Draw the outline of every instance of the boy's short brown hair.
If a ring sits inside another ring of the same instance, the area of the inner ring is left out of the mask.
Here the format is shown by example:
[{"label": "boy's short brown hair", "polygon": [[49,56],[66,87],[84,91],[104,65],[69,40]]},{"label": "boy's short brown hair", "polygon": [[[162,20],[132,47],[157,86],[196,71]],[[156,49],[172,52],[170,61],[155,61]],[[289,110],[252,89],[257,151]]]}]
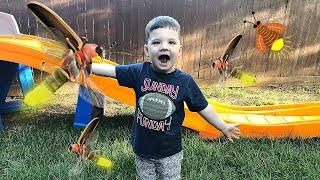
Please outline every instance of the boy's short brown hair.
[{"label": "boy's short brown hair", "polygon": [[147,42],[150,36],[150,33],[154,30],[160,28],[169,28],[173,30],[178,32],[178,33],[180,37],[180,26],[178,22],[178,21],[173,18],[169,16],[158,16],[149,21],[145,29],[146,40]]}]

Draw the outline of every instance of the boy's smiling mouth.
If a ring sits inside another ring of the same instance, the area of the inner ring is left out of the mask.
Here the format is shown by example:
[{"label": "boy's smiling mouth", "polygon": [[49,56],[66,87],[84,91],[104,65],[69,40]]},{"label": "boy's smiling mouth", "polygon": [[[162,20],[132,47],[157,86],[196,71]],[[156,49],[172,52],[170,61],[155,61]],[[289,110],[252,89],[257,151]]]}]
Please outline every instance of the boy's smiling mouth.
[{"label": "boy's smiling mouth", "polygon": [[160,55],[158,59],[160,60],[161,64],[165,64],[170,60],[170,56],[168,55]]}]

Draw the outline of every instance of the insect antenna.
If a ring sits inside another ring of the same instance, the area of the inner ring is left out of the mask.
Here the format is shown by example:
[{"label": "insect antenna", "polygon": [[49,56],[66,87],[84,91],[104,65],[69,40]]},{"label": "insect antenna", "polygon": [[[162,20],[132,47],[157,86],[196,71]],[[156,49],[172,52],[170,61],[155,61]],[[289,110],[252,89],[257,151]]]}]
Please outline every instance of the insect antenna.
[{"label": "insect antenna", "polygon": [[244,23],[250,23],[254,25],[256,25],[252,22],[244,20]]},{"label": "insect antenna", "polygon": [[74,52],[78,51],[77,50],[70,41],[70,39],[68,38],[66,38],[66,41],[70,47],[71,47]]},{"label": "insect antenna", "polygon": [[252,15],[255,21],[256,22],[257,22],[255,16],[254,17],[255,12],[253,11],[252,10]]}]

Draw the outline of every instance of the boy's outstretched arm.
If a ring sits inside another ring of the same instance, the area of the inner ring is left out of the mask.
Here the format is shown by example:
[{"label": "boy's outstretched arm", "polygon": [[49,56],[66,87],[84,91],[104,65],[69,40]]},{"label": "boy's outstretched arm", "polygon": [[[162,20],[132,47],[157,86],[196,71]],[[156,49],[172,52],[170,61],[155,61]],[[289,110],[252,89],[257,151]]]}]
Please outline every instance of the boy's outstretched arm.
[{"label": "boy's outstretched arm", "polygon": [[84,58],[80,58],[80,55],[78,55],[70,50],[70,52],[64,59],[62,66],[67,69],[72,69],[72,60],[75,60],[77,66],[75,67],[80,68],[86,68],[90,74],[91,73],[92,73],[97,75],[109,77],[116,78],[115,66],[107,64],[103,64],[93,63],[91,58],[96,56],[98,55],[96,48],[97,50],[97,45],[93,44],[86,44],[81,50],[83,54]]},{"label": "boy's outstretched arm", "polygon": [[115,66],[107,64],[100,64],[92,63],[92,73],[97,75],[109,77],[116,78]]},{"label": "boy's outstretched arm", "polygon": [[240,130],[236,127],[240,124],[228,124],[226,123],[222,120],[220,118],[216,112],[210,104],[208,104],[208,106],[204,109],[198,112],[198,113],[212,125],[222,132],[230,141],[233,141],[233,138],[238,139],[239,139],[240,134]]}]

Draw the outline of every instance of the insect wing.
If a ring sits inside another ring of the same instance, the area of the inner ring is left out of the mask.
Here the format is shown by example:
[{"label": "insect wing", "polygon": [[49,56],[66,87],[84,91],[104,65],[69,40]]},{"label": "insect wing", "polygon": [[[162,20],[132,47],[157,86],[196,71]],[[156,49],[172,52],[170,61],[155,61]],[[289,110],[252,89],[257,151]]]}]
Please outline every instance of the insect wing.
[{"label": "insect wing", "polygon": [[[49,72],[53,72],[58,69],[61,69],[60,66],[63,62],[64,57],[66,57],[70,52],[64,40],[63,39],[63,34],[56,29],[52,28],[49,28],[52,30],[48,31],[48,27],[39,26],[38,30],[39,30],[37,34],[40,36],[37,39],[42,50],[50,60],[56,60],[54,61],[48,61],[44,57],[42,64],[42,70]],[[56,33],[51,33],[54,32]]]},{"label": "insect wing", "polygon": [[228,43],[227,47],[224,52],[222,56],[221,55],[223,62],[226,62],[232,54],[234,50],[239,42],[241,40],[242,36],[243,35],[239,34],[237,35]]},{"label": "insect wing", "polygon": [[224,83],[227,79],[227,77],[225,71],[226,70],[220,70],[219,72],[220,74],[218,82],[220,83]]},{"label": "insect wing", "polygon": [[[63,58],[68,54],[69,50],[65,45],[61,43],[56,41],[43,38],[40,37],[36,39],[39,41],[39,45],[41,46],[41,50],[51,59],[56,60],[58,61],[54,64],[59,64],[61,63]],[[42,59],[45,61],[46,61],[46,59]]]},{"label": "insect wing", "polygon": [[285,26],[283,24],[277,23],[271,23],[266,25],[267,29],[268,29],[277,33],[280,35],[281,35],[283,34],[285,30]]},{"label": "insect wing", "polygon": [[[58,48],[51,47],[45,46],[43,48],[46,54],[50,56],[56,56],[57,60],[61,60],[70,52],[69,48],[74,51],[76,50],[72,47],[80,48],[83,46],[83,42],[81,39],[67,23],[56,13],[51,9],[43,4],[33,1],[28,3],[27,7],[32,13],[41,25],[39,29],[39,34],[42,34],[43,37],[49,37],[52,39],[59,41],[60,45],[58,46],[62,46],[63,52],[57,51]],[[103,107],[104,103],[104,97],[102,93],[98,94],[98,87],[97,89],[93,82],[89,82],[88,77],[89,77],[88,73],[82,72],[81,71],[79,79],[79,83],[88,89],[86,93],[79,94],[83,97],[83,99],[97,107]],[[56,63],[61,65],[61,62]],[[47,67],[51,65],[48,64]],[[45,42],[46,40],[42,41]]]},{"label": "insect wing", "polygon": [[63,33],[64,37],[65,38],[69,38],[73,46],[78,48],[80,49],[83,45],[83,43],[81,39],[74,31],[58,14],[48,7],[43,4],[39,2],[33,1],[27,3],[27,8],[31,11],[34,16],[43,26],[48,27],[59,29],[59,31]]},{"label": "insect wing", "polygon": [[265,44],[262,36],[258,34],[257,33],[256,40],[256,47],[259,51],[259,52],[263,53],[267,50],[267,46]]},{"label": "insect wing", "polygon": [[[102,108],[104,105],[104,95],[102,95],[101,91],[96,87],[95,83],[90,80],[90,76],[89,72],[85,69],[81,69],[75,81],[83,86],[84,88],[80,93],[79,95],[87,102],[97,107]],[[64,42],[62,42],[59,44],[61,48],[57,48],[50,46],[43,46],[44,52],[49,56],[54,56],[57,60],[57,58],[62,60],[62,59],[66,57],[66,55],[71,52],[70,51]],[[46,64],[43,64],[43,69],[47,68],[48,69],[55,69],[59,68],[58,66],[52,67]],[[63,37],[54,37],[60,41],[62,41]],[[41,39],[42,43],[46,43],[47,44],[44,39]],[[56,35],[58,35],[59,34],[57,30],[55,31],[57,31]],[[63,47],[63,51],[59,50]],[[64,36],[61,33],[60,36]],[[60,62],[56,62],[60,64],[62,63]],[[68,76],[70,79],[69,75]]]},{"label": "insect wing", "polygon": [[73,165],[71,166],[69,171],[68,174],[70,177],[74,177],[80,175],[83,170],[84,167],[83,166],[82,158],[80,155],[77,159],[77,162]]},{"label": "insect wing", "polygon": [[[51,27],[49,32],[55,32],[53,33],[49,33],[49,37],[52,39],[56,40],[59,42],[53,41],[48,41],[48,39],[40,38],[39,36],[39,40],[43,46],[43,50],[47,55],[61,60],[67,56],[70,51],[65,41],[64,36],[59,30],[52,28]],[[104,105],[104,97],[101,92],[89,78],[90,76],[86,69],[82,69],[84,70],[81,70],[76,80],[76,82],[80,84],[84,87],[83,91],[80,91],[80,97],[81,97],[87,102],[97,107],[102,108]],[[43,69],[49,71],[53,71],[57,69],[61,69],[60,67],[56,66],[53,67],[45,63],[43,65]],[[43,27],[41,33],[38,33],[43,36],[48,36],[46,29],[50,29],[47,27]],[[60,60],[57,64],[61,64]],[[52,43],[52,42],[56,42],[57,43]]]},{"label": "insect wing", "polygon": [[80,70],[79,76],[76,78],[76,82],[82,85],[80,86],[79,91],[79,95],[82,99],[96,107],[101,108],[105,107],[104,106],[104,96],[102,92],[95,84],[90,78],[90,76],[87,70],[84,69]]},{"label": "insect wing", "polygon": [[89,151],[91,151],[95,149],[96,149],[96,145],[99,137],[99,133],[95,131],[93,131],[89,136],[86,141],[84,145],[88,148]]},{"label": "insect wing", "polygon": [[82,146],[84,143],[85,145],[86,140],[88,139],[90,135],[94,130],[99,122],[100,119],[97,117],[93,119],[87,124],[87,126],[86,127],[81,134],[77,142],[79,144]]}]

